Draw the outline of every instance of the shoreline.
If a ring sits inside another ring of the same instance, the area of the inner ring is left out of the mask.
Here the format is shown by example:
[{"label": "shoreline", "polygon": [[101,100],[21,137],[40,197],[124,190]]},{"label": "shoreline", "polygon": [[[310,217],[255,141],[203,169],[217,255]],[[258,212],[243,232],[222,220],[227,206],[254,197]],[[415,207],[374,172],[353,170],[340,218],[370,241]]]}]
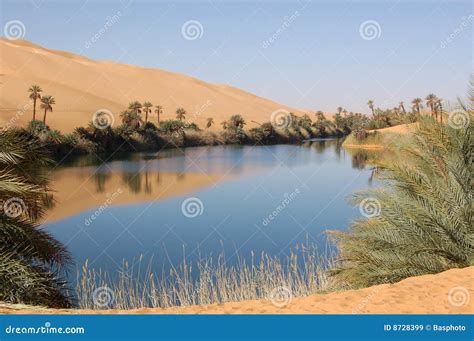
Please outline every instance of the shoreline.
[{"label": "shoreline", "polygon": [[168,308],[143,308],[127,310],[112,309],[108,310],[72,309],[54,309],[21,305],[12,305],[0,304],[0,314],[474,314],[474,300],[470,300],[470,296],[474,296],[474,289],[471,285],[474,281],[474,266],[469,267],[451,269],[440,273],[411,277],[394,284],[385,284],[359,289],[343,291],[293,298],[286,304],[280,307],[272,304],[271,300],[255,300],[206,305]]}]

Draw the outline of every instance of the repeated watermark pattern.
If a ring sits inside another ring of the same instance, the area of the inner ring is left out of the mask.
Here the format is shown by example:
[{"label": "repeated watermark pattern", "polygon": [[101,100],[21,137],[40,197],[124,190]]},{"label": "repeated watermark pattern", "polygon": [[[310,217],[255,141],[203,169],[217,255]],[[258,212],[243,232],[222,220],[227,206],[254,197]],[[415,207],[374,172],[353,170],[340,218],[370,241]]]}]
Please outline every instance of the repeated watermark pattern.
[{"label": "repeated watermark pattern", "polygon": [[18,122],[23,115],[28,111],[31,105],[31,103],[27,103],[22,106],[18,106],[14,116],[5,124],[5,128],[3,129],[9,129],[19,124],[18,123]]},{"label": "repeated watermark pattern", "polygon": [[191,20],[187,21],[182,25],[181,32],[184,39],[192,41],[195,40],[202,38],[204,31],[203,25],[199,21],[195,20]]},{"label": "repeated watermark pattern", "polygon": [[262,220],[262,224],[263,226],[267,226],[286,208],[300,193],[300,191],[297,187],[294,191],[289,194],[285,192],[284,198],[280,204],[267,216]]},{"label": "repeated watermark pattern", "polygon": [[373,20],[367,20],[362,23],[359,28],[359,33],[361,37],[362,38],[369,41],[380,38],[382,33],[382,30],[380,25],[377,21]]},{"label": "repeated watermark pattern", "polygon": [[26,212],[27,208],[27,207],[23,199],[17,197],[13,197],[8,199],[4,202],[3,207],[5,215],[11,218],[16,218],[20,216]]},{"label": "repeated watermark pattern", "polygon": [[360,202],[359,206],[359,210],[362,215],[367,218],[371,218],[379,216],[381,213],[381,205],[379,200],[375,198],[365,198]]},{"label": "repeated watermark pattern", "polygon": [[283,307],[291,303],[293,296],[292,291],[286,286],[280,286],[275,288],[269,293],[268,298],[271,302],[271,303],[277,307]]},{"label": "repeated watermark pattern", "polygon": [[93,114],[92,121],[93,125],[98,129],[103,130],[113,126],[113,125],[115,121],[114,115],[110,110],[104,109],[100,109]]},{"label": "repeated watermark pattern", "polygon": [[463,17],[461,22],[459,26],[448,36],[440,43],[440,47],[443,49],[445,48],[452,42],[465,30],[469,28],[469,27],[472,23],[474,19],[474,15],[472,14],[467,17]]},{"label": "repeated watermark pattern", "polygon": [[186,199],[182,202],[181,209],[181,210],[184,216],[188,218],[194,218],[200,216],[204,213],[204,207],[203,203],[199,198],[195,197],[191,197]]},{"label": "repeated watermark pattern", "polygon": [[468,304],[470,300],[470,294],[467,288],[459,286],[451,288],[448,294],[448,301],[451,305],[455,307],[459,307],[464,306]]},{"label": "repeated watermark pattern", "polygon": [[94,44],[100,40],[120,19],[122,15],[122,11],[117,11],[114,15],[106,17],[106,20],[104,25],[90,38],[84,43],[84,47],[87,49],[91,48],[93,44]]},{"label": "repeated watermark pattern", "polygon": [[107,209],[113,202],[117,197],[123,193],[123,190],[119,187],[116,191],[111,194],[107,194],[106,196],[107,198],[103,205],[96,209],[93,214],[85,219],[84,224],[85,226],[89,226]]},{"label": "repeated watermark pattern", "polygon": [[10,40],[17,40],[22,39],[25,37],[26,33],[26,28],[22,21],[18,20],[12,20],[7,22],[4,26],[4,30],[3,31],[6,38]]},{"label": "repeated watermark pattern", "polygon": [[285,129],[291,126],[292,122],[292,116],[290,112],[288,110],[284,109],[279,109],[271,113],[270,120],[270,121],[272,125],[275,129]]},{"label": "repeated watermark pattern", "polygon": [[115,299],[115,297],[114,293],[112,289],[106,286],[102,286],[95,289],[92,296],[94,305],[100,308],[105,308],[111,306]]},{"label": "repeated watermark pattern", "polygon": [[300,14],[297,10],[290,16],[285,16],[282,24],[270,37],[263,41],[262,46],[265,50],[266,49],[271,46],[276,42],[283,32],[287,30],[293,23]]},{"label": "repeated watermark pattern", "polygon": [[463,110],[455,110],[451,112],[450,112],[448,116],[448,124],[451,128],[456,129],[458,129],[467,128],[470,122],[470,120],[469,113]]}]

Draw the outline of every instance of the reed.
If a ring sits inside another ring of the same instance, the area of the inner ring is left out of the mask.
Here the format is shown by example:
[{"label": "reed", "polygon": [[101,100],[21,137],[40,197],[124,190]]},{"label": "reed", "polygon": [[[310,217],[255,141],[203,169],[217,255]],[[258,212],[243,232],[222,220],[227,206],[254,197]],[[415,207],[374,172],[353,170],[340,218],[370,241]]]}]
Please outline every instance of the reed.
[{"label": "reed", "polygon": [[[252,252],[251,259],[248,263],[239,256],[235,265],[228,265],[222,252],[215,262],[210,258],[200,259],[192,264],[185,261],[178,267],[171,267],[168,273],[159,276],[152,271],[152,261],[143,269],[144,259],[142,255],[133,266],[125,260],[120,270],[113,276],[106,272],[89,268],[88,261],[84,265],[82,270],[78,272],[77,293],[79,307],[87,309],[132,309],[145,307],[160,308],[221,303],[258,299],[268,299],[272,291],[280,287],[288,288],[292,297],[306,296],[327,291],[330,287],[326,270],[332,266],[334,256],[331,251],[329,257],[323,257],[316,247],[304,245],[299,247],[283,259],[263,253],[258,257]],[[105,293],[106,301],[97,302],[97,297],[101,292]]]}]

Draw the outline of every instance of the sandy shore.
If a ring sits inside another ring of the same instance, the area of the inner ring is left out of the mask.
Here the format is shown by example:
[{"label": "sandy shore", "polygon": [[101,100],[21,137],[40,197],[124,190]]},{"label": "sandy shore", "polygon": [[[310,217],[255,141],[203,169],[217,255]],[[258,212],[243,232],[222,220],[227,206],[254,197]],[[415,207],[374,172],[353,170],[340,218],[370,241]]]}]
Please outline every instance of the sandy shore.
[{"label": "sandy shore", "polygon": [[17,306],[0,306],[0,313],[5,314],[28,313],[45,314],[57,313],[68,314],[89,314],[93,313],[104,314],[388,314],[474,314],[474,266],[462,269],[454,269],[438,274],[413,277],[394,284],[379,285],[368,288],[292,299],[286,306],[278,307],[267,300],[258,300],[220,304],[162,309],[145,308],[133,310],[74,310],[34,309]]}]

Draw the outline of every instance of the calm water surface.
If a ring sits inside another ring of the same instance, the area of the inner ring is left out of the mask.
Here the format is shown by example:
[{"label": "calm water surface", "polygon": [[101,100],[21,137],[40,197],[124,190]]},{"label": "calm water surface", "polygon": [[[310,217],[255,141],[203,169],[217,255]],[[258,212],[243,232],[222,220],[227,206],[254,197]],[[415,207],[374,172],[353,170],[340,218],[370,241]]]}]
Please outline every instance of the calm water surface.
[{"label": "calm water surface", "polygon": [[132,262],[141,256],[153,259],[154,270],[160,272],[171,264],[180,264],[184,259],[195,260],[199,257],[214,257],[224,251],[228,263],[236,262],[238,256],[248,260],[252,251],[257,255],[264,251],[269,254],[283,257],[301,243],[313,243],[324,249],[326,242],[324,231],[328,229],[347,229],[352,219],[361,217],[358,208],[352,208],[347,202],[347,196],[357,190],[370,186],[371,169],[363,164],[367,157],[364,153],[352,154],[341,147],[341,140],[307,142],[301,146],[286,145],[251,147],[217,146],[130,155],[105,162],[89,157],[80,158],[54,171],[52,175],[52,186],[56,191],[56,203],[45,222],[46,228],[70,249],[78,268],[88,259],[90,266],[110,270],[117,269],[124,259]]}]

